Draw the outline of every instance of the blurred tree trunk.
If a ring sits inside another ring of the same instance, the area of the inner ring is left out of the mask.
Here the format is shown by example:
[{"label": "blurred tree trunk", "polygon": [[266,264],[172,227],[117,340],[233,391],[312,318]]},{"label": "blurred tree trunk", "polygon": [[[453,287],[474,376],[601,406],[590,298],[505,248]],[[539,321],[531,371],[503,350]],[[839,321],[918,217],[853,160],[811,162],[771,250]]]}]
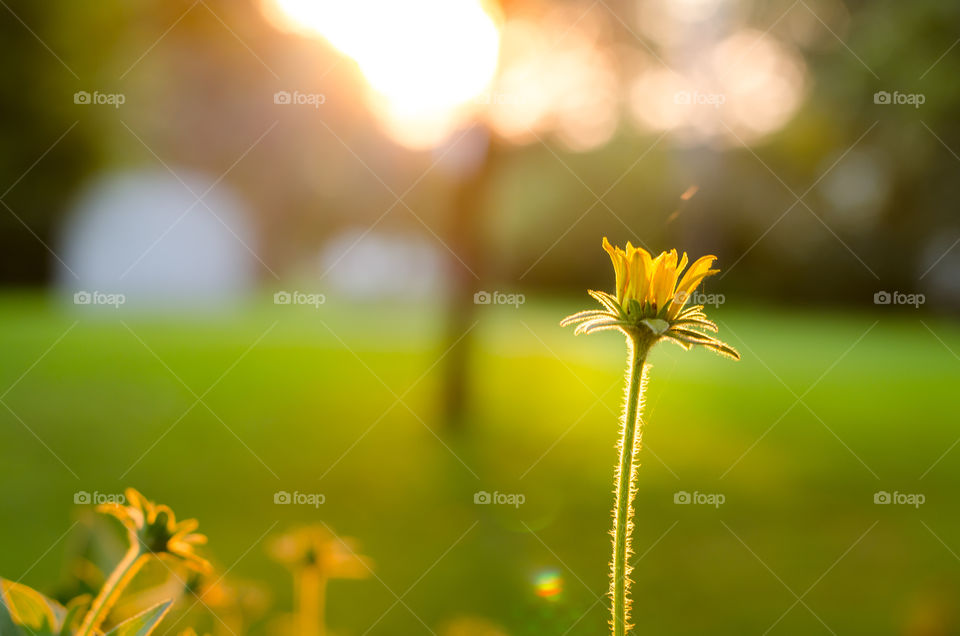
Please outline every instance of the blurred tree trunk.
[{"label": "blurred tree trunk", "polygon": [[443,420],[448,431],[463,431],[469,407],[471,352],[475,334],[472,328],[476,320],[476,306],[473,295],[484,289],[487,249],[485,238],[487,234],[483,218],[483,209],[502,151],[496,139],[491,135],[484,155],[478,166],[461,177],[453,202],[446,240],[453,253],[449,256],[450,287],[448,298],[446,340],[450,348],[446,358],[442,399]]}]

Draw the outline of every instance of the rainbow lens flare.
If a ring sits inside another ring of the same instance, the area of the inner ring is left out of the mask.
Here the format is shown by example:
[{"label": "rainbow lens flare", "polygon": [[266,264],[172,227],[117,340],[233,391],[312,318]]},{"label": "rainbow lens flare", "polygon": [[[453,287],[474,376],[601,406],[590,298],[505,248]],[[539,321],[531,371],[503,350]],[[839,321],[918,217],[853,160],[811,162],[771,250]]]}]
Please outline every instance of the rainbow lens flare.
[{"label": "rainbow lens flare", "polygon": [[563,584],[563,580],[558,571],[554,569],[546,569],[538,572],[534,579],[534,583],[535,591],[538,597],[556,601],[562,593]]}]

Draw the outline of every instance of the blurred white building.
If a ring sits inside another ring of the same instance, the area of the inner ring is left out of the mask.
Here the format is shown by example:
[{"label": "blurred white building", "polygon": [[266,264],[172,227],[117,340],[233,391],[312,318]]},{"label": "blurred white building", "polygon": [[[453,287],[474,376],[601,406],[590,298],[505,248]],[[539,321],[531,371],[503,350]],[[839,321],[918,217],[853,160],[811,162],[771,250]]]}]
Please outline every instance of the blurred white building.
[{"label": "blurred white building", "polygon": [[93,182],[82,194],[66,219],[56,252],[62,260],[57,274],[58,290],[72,303],[77,293],[77,304],[97,303],[105,295],[123,295],[125,306],[146,309],[214,307],[234,301],[246,295],[255,285],[257,265],[255,232],[245,213],[242,201],[222,182],[194,173],[182,175],[182,182],[167,171],[142,171],[109,174]]},{"label": "blurred white building", "polygon": [[338,295],[360,300],[385,299],[416,301],[440,297],[447,286],[447,259],[442,246],[428,238],[405,234],[390,234],[356,228],[336,235],[326,243],[320,254],[315,272],[320,276],[323,285]]}]

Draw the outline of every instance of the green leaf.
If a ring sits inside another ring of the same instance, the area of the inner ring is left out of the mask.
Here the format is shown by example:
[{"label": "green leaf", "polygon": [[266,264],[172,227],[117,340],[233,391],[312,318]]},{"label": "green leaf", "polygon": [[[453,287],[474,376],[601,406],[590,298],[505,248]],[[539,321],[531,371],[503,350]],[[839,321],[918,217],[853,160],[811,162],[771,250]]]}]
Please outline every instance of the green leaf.
[{"label": "green leaf", "polygon": [[59,636],[59,626],[65,618],[66,610],[62,605],[25,585],[0,578],[0,634],[39,636]]},{"label": "green leaf", "polygon": [[154,628],[158,625],[170,608],[174,601],[170,600],[156,605],[145,611],[119,624],[112,630],[105,636],[146,636],[153,632]]}]

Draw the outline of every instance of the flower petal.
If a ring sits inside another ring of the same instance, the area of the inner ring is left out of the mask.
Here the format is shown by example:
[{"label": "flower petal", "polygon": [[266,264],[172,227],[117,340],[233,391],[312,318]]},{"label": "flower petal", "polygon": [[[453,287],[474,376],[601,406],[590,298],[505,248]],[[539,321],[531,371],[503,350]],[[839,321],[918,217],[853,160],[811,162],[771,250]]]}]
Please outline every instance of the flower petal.
[{"label": "flower petal", "polygon": [[670,252],[663,252],[657,257],[651,277],[651,287],[647,297],[658,313],[664,308],[673,294],[676,275],[675,269],[677,256],[675,249]]},{"label": "flower petal", "polygon": [[629,274],[626,254],[622,250],[611,245],[605,236],[602,243],[603,248],[610,256],[615,272],[615,287],[617,300],[622,303],[625,293]]},{"label": "flower petal", "polygon": [[674,294],[673,302],[670,307],[669,313],[671,318],[675,317],[686,304],[691,294],[699,285],[705,277],[719,273],[720,270],[710,269],[716,257],[712,255],[707,255],[698,259],[693,263],[680,280],[676,287]]}]

